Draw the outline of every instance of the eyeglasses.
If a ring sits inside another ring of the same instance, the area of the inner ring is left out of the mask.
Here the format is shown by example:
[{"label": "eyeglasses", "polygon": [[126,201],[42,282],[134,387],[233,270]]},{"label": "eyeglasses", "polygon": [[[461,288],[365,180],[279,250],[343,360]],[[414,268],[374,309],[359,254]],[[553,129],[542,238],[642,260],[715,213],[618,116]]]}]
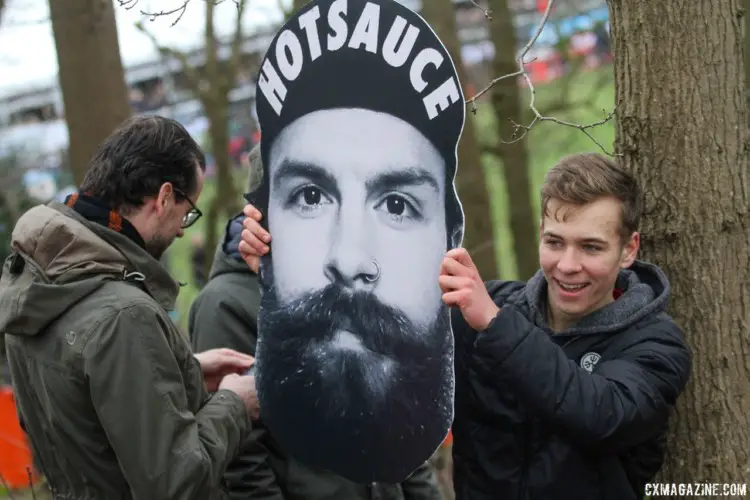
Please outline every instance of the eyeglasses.
[{"label": "eyeglasses", "polygon": [[185,229],[193,225],[203,214],[184,192],[173,187],[174,191],[178,194],[186,199],[186,201],[190,204],[191,208],[185,215],[180,228]]}]

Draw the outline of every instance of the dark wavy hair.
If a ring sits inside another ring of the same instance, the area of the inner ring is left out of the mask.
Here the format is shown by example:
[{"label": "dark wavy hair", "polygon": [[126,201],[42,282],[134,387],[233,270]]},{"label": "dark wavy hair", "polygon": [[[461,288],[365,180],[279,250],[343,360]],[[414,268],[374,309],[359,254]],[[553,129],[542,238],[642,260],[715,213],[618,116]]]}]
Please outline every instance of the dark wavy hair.
[{"label": "dark wavy hair", "polygon": [[[159,116],[136,116],[125,121],[101,144],[90,160],[80,191],[101,199],[113,210],[123,212],[131,211],[141,206],[146,198],[157,194],[164,182],[171,182],[177,190],[188,195],[195,193],[197,189],[197,166],[204,172],[206,167],[205,156],[200,147],[185,128],[175,120]],[[175,195],[180,202],[183,196],[176,191]]]}]

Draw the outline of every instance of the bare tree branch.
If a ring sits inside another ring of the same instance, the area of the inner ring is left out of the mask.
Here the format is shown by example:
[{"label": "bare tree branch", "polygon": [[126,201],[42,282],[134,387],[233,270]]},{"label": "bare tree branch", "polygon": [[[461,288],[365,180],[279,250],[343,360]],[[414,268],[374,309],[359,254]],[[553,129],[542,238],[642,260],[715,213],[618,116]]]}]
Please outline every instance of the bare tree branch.
[{"label": "bare tree branch", "polygon": [[[140,13],[145,16],[148,16],[152,21],[161,16],[168,16],[177,14],[176,19],[172,22],[171,26],[175,26],[180,21],[184,14],[190,1],[191,0],[184,0],[182,4],[178,7],[170,10],[163,10],[156,12],[148,12],[141,9]],[[137,5],[139,0],[117,0],[120,6],[128,10],[132,9]]]},{"label": "bare tree branch", "polygon": [[[182,4],[179,6],[170,10],[152,11],[139,10],[141,14],[148,17],[153,21],[158,17],[177,15],[171,26],[175,26],[181,19],[184,15],[191,0],[183,0]],[[117,0],[120,6],[128,10],[132,9],[138,4],[139,0]],[[243,0],[232,0],[236,5],[239,12],[243,9],[246,2]],[[204,2],[212,3],[214,6],[222,3],[226,0],[204,0]],[[280,4],[281,4],[281,0],[277,0]]]},{"label": "bare tree branch", "polygon": [[[203,0],[207,3],[204,30],[204,41],[205,67],[206,73],[218,78],[219,82],[212,82],[212,86],[219,83],[230,90],[234,84],[242,55],[242,43],[243,39],[242,20],[248,0],[232,0],[238,10],[235,25],[235,30],[231,43],[229,60],[227,65],[220,65],[218,59],[218,41],[215,35],[214,16],[214,8],[226,0]],[[147,36],[161,53],[175,58],[180,62],[191,90],[202,99],[211,97],[202,89],[200,73],[188,63],[187,54],[160,45],[153,34],[146,29],[141,20],[136,24],[136,28]],[[176,18],[171,24],[172,27],[178,23],[184,14],[191,0],[184,0],[180,6],[172,9],[155,12],[139,11],[143,15],[149,17],[152,22],[158,17],[178,14]],[[135,8],[139,0],[117,0],[121,6],[127,9]]]},{"label": "bare tree branch", "polygon": [[224,83],[225,76],[218,71],[218,59],[217,48],[218,44],[215,35],[215,29],[214,22],[216,2],[212,0],[206,0],[205,18],[204,39],[204,45],[203,49],[205,56],[204,62],[205,74],[214,76],[218,81],[219,85]]},{"label": "bare tree branch", "polygon": [[242,27],[242,18],[247,4],[247,0],[236,0],[237,14],[234,36],[231,43],[231,49],[228,67],[231,72],[235,72],[231,76],[232,86],[236,78],[242,55],[242,43],[244,33]]},{"label": "bare tree branch", "polygon": [[[512,122],[515,128],[512,141],[506,141],[499,139],[505,144],[516,142],[526,135],[537,122],[548,121],[580,130],[606,154],[613,157],[613,154],[604,147],[588,130],[606,124],[614,117],[616,108],[611,111],[606,117],[598,121],[583,125],[559,119],[554,117],[541,115],[533,105],[533,96],[530,105],[530,109],[534,112],[535,116],[529,125],[523,125]],[[522,130],[520,137],[517,132]],[[607,110],[602,110],[605,114]]]},{"label": "bare tree branch", "polygon": [[[154,34],[147,30],[140,20],[134,25],[139,31],[148,37],[159,52],[174,58],[178,60],[185,75],[188,84],[193,92],[200,97],[204,92],[201,88],[201,76],[197,69],[189,64],[188,58],[186,54],[176,50],[160,45]],[[127,0],[130,1],[138,1],[136,0]]]},{"label": "bare tree branch", "polygon": [[[466,104],[471,104],[471,113],[477,113],[476,100],[491,90],[498,82],[510,78],[522,77],[530,91],[529,108],[534,116],[528,125],[519,124],[512,122],[514,130],[510,141],[505,141],[501,137],[500,141],[506,144],[514,143],[524,138],[534,125],[540,122],[548,121],[580,130],[592,140],[605,154],[612,155],[601,143],[592,136],[589,129],[605,124],[613,118],[616,107],[603,119],[592,123],[583,125],[541,114],[536,106],[536,89],[526,68],[528,64],[534,62],[536,58],[526,61],[525,58],[538,39],[548,22],[555,0],[548,0],[545,11],[532,37],[521,50],[516,59],[519,70],[514,72],[496,77],[472,97],[466,100]],[[481,10],[487,19],[491,21],[491,11],[480,6],[476,0],[471,0],[472,4]]]},{"label": "bare tree branch", "polygon": [[478,0],[470,0],[473,5],[484,13],[485,18],[489,21],[492,21],[491,10],[487,9],[485,9],[476,1]]}]

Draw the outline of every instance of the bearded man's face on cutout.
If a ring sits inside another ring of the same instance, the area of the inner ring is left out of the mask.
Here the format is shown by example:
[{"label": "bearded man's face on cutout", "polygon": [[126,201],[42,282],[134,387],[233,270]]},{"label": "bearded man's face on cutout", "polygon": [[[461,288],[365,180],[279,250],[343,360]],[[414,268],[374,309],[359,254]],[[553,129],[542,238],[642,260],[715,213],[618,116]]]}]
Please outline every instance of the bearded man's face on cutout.
[{"label": "bearded man's face on cutout", "polygon": [[[258,356],[266,361],[264,376],[278,382],[265,398],[292,415],[314,415],[316,434],[335,437],[354,454],[363,450],[388,456],[403,440],[410,441],[422,434],[433,422],[444,423],[430,414],[448,413],[452,395],[450,327],[435,277],[446,249],[445,194],[445,164],[434,148],[416,129],[392,116],[367,110],[321,110],[298,119],[281,133],[269,155],[270,200],[268,210],[269,229],[275,240],[271,263],[273,286],[263,297],[260,327],[264,334]],[[325,139],[331,133],[349,147],[329,148]],[[299,425],[300,440],[314,430]],[[403,431],[392,433],[392,422],[398,422]]]},{"label": "bearded man's face on cutout", "polygon": [[[263,219],[274,239],[271,253],[260,261],[263,292],[258,322],[257,383],[264,422],[287,453],[310,466],[326,469],[359,483],[400,482],[432,455],[448,431],[453,415],[453,343],[449,310],[443,304],[438,278],[444,252],[457,245],[464,221],[454,187],[456,146],[465,117],[456,76],[444,48],[420,18],[392,0],[314,0],[288,23],[269,51],[289,77],[289,51],[273,49],[274,44],[295,46],[291,30],[311,25],[312,20],[327,18],[339,38],[328,36],[321,26],[317,50],[310,44],[310,57],[284,86],[267,58],[259,83],[258,112],[262,135],[261,153],[265,169],[258,206],[267,216]],[[381,56],[373,52],[371,29],[387,42],[398,27],[406,34],[398,57],[390,56],[390,75]],[[343,40],[334,53],[329,51],[334,39]],[[353,32],[347,46],[341,30]],[[443,72],[423,70],[430,64]]]}]

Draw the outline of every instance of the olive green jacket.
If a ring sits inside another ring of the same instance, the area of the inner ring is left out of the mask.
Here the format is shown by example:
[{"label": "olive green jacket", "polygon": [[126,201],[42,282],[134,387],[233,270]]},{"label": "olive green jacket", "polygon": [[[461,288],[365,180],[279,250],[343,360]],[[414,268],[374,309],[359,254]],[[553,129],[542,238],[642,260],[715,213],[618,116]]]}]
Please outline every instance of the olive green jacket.
[{"label": "olive green jacket", "polygon": [[230,391],[220,391],[212,396],[207,393],[200,367],[187,341],[168,317],[167,310],[173,307],[179,287],[160,264],[128,237],[87,220],[66,206],[55,202],[33,208],[20,218],[12,234],[12,253],[6,260],[0,283],[0,329],[6,336],[8,361],[20,420],[29,437],[36,463],[57,499],[102,499],[175,500],[227,498],[222,487],[222,474],[252,427],[241,399]]},{"label": "olive green jacket", "polygon": [[[438,500],[442,499],[431,468],[426,463],[402,484],[357,484],[327,471],[311,469],[285,454],[261,422],[256,422],[249,438],[244,442],[237,458],[227,467],[226,480],[232,500]],[[240,233],[242,215],[228,222],[224,238],[216,252],[208,282],[194,302],[189,314],[189,330],[194,350],[204,350],[219,347],[228,347],[254,356],[257,340],[257,317],[260,301],[260,288],[258,276],[241,261],[237,248]]]}]

